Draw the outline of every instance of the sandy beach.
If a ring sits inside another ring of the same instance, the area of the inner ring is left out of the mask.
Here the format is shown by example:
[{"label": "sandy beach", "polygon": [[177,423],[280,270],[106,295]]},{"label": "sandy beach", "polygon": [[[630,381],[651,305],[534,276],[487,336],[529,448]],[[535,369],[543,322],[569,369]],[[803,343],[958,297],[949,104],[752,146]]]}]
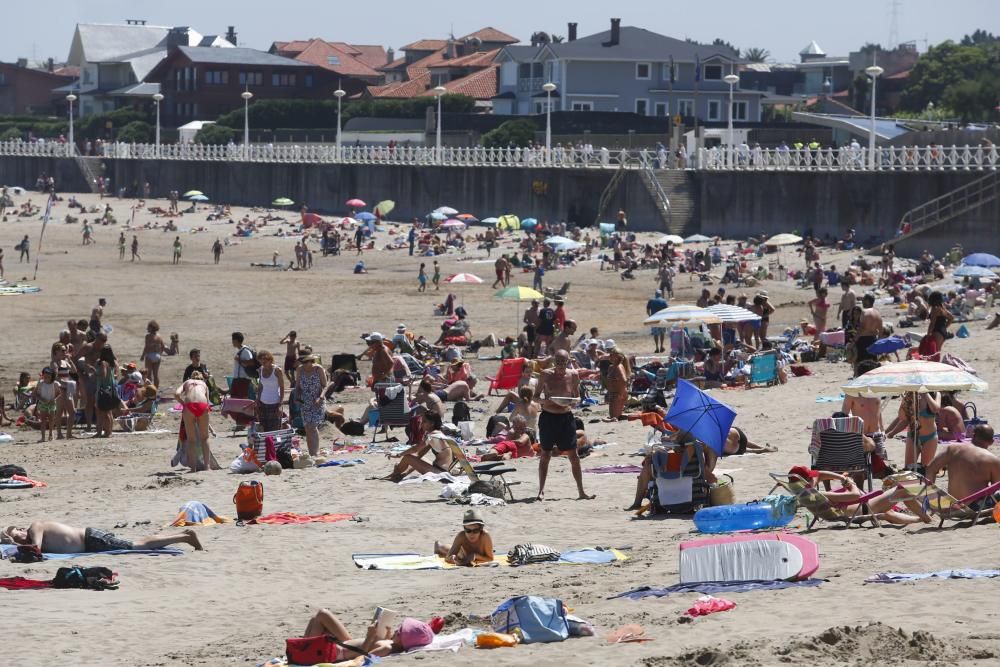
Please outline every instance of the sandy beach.
[{"label": "sandy beach", "polygon": [[[600,546],[624,548],[630,560],[608,565],[561,565],[421,571],[362,571],[352,564],[352,553],[430,552],[435,540],[450,541],[460,528],[463,506],[445,504],[435,483],[400,486],[368,478],[386,474],[393,463],[380,453],[353,452],[335,458],[364,458],[362,466],[288,470],[278,477],[232,475],[227,471],[182,474],[170,468],[179,415],[161,410],[160,432],[37,444],[37,432],[8,428],[15,442],[0,445],[0,464],[18,464],[48,488],[0,492],[0,521],[4,526],[44,518],[136,537],[157,533],[187,500],[200,500],[221,515],[234,517],[233,493],[242,479],[263,479],[265,512],[352,513],[360,520],[329,524],[198,527],[206,551],[175,556],[93,556],[78,563],[115,569],[122,581],[119,591],[0,591],[6,606],[2,631],[20,664],[141,665],[254,665],[284,654],[284,639],[299,636],[314,611],[327,606],[355,633],[362,633],[375,606],[382,605],[418,618],[447,617],[446,632],[471,625],[464,616],[486,614],[512,595],[555,596],[597,627],[598,636],[504,649],[391,657],[387,663],[461,665],[591,664],[628,665],[984,665],[1000,663],[996,579],[930,580],[891,584],[864,584],[875,573],[996,568],[997,526],[842,528],[823,525],[805,535],[819,544],[821,586],[718,595],[737,602],[736,609],[687,622],[679,621],[698,593],[635,600],[607,598],[640,586],[665,587],[678,581],[678,543],[699,537],[689,519],[637,520],[621,509],[633,501],[633,474],[584,474],[594,501],[578,501],[566,460],[552,460],[545,500],[481,508],[498,551],[529,541],[562,550]],[[417,266],[430,258],[409,257],[405,250],[364,252],[368,275],[353,275],[354,253],[322,258],[314,242],[314,268],[301,273],[255,269],[249,263],[293,258],[294,239],[270,236],[276,222],[251,239],[232,238],[233,225],[205,222],[207,207],[177,220],[184,249],[180,265],[170,263],[174,233],[137,228],[142,262],[118,261],[118,226],[95,226],[96,244],[81,246],[81,224],[63,224],[68,208],[57,203],[42,245],[35,294],[0,297],[0,392],[8,396],[21,370],[37,376],[67,319],[86,318],[100,296],[108,300],[103,321],[113,327],[110,341],[120,361],[137,361],[147,321],[157,319],[165,339],[178,332],[181,354],[161,364],[162,396],[176,388],[193,346],[220,381],[232,367],[231,331],[244,331],[248,345],[283,355],[279,341],[291,328],[327,362],[335,352],[362,352],[361,332],[393,333],[398,322],[432,338],[440,331],[433,309],[447,291],[417,294]],[[736,423],[756,442],[775,446],[778,453],[727,458],[719,464],[733,475],[738,503],[761,498],[771,489],[769,474],[807,463],[811,422],[840,408],[816,398],[838,395],[851,374],[848,363],[809,363],[813,374],[776,387],[712,392],[738,412]],[[583,331],[594,326],[630,354],[651,354],[654,344],[642,323],[656,273],[643,270],[629,283],[595,261],[548,273],[546,285],[571,284],[566,309]],[[443,276],[462,271],[478,274],[487,284],[454,286],[469,315],[475,337],[510,334],[521,315],[513,303],[493,300],[491,260],[480,250],[439,257]],[[611,443],[584,460],[584,468],[637,463],[646,432],[637,422],[587,424],[588,432]],[[41,222],[11,217],[0,229],[7,281],[31,280]],[[949,340],[947,350],[967,361],[991,387],[1000,387],[1000,342],[982,321],[968,324],[970,338]],[[812,290],[766,280],[773,305],[772,333],[807,318]],[[224,467],[238,455],[244,435],[232,436],[231,423],[213,413],[214,450]],[[529,500],[537,493],[537,461],[516,460],[514,496]],[[49,579],[61,562],[24,565],[0,560],[0,575]],[[641,623],[652,643],[608,645],[604,636],[626,623]],[[702,285],[679,274],[672,303],[694,303]],[[348,415],[360,416],[369,393],[361,390],[341,394]],[[1000,404],[992,393],[966,396],[992,421]],[[479,436],[500,399],[473,403]],[[32,265],[19,264],[14,245],[27,233],[32,241]],[[322,449],[346,438],[329,425],[320,432]],[[821,261],[841,266],[858,253],[823,252]],[[127,221],[132,200],[110,200],[117,220]],[[472,360],[478,377],[494,374],[499,362]],[[213,265],[211,243],[229,236],[220,265]],[[892,461],[903,462],[902,440],[887,444]],[[28,192],[13,199],[45,206],[43,195]],[[164,220],[141,211],[134,225]],[[514,283],[531,286],[531,274],[514,273]],[[784,257],[800,269],[803,261],[787,248]],[[894,400],[882,414],[890,421],[899,403]],[[96,195],[77,195],[87,205],[99,203]],[[606,416],[604,405],[594,408],[591,418]],[[806,530],[801,513],[792,526]],[[899,320],[885,309],[886,322]]]}]

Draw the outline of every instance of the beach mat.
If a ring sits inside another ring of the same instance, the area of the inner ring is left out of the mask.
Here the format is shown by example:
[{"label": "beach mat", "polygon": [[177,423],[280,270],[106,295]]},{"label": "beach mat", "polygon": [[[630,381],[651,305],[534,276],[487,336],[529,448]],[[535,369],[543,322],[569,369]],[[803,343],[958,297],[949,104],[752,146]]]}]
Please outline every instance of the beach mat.
[{"label": "beach mat", "polygon": [[[414,553],[400,553],[398,554],[353,554],[352,559],[358,568],[372,570],[419,570],[452,569],[460,567],[446,562],[443,558],[435,555],[426,555]],[[576,565],[587,564],[604,564],[628,560],[628,556],[617,549],[582,549],[563,552],[558,560],[551,563]],[[495,560],[491,563],[478,565],[488,567],[509,566],[506,554],[495,554]]]},{"label": "beach mat", "polygon": [[658,589],[647,586],[641,587],[609,597],[608,599],[626,598],[637,600],[647,597],[661,597],[678,593],[699,593],[706,594],[748,592],[758,590],[777,590],[794,587],[814,587],[826,581],[821,579],[807,579],[799,581],[771,580],[748,581],[702,582],[681,583]]},{"label": "beach mat", "polygon": [[309,515],[301,515],[289,512],[279,512],[259,517],[246,522],[250,524],[281,525],[301,524],[310,523],[334,523],[354,518],[356,514],[331,514]]},{"label": "beach mat", "polygon": [[992,578],[1000,577],[1000,570],[957,569],[923,573],[878,573],[865,579],[865,583],[895,583],[903,581],[915,581],[933,578],[944,579],[959,579]]},{"label": "beach mat", "polygon": [[[167,547],[160,549],[148,549],[114,550],[99,552],[71,553],[43,553],[44,560],[69,560],[77,558],[104,555],[147,555],[151,556],[170,555],[174,556],[181,555],[185,552],[178,548]],[[0,558],[9,558],[17,552],[17,545],[0,545]]]}]

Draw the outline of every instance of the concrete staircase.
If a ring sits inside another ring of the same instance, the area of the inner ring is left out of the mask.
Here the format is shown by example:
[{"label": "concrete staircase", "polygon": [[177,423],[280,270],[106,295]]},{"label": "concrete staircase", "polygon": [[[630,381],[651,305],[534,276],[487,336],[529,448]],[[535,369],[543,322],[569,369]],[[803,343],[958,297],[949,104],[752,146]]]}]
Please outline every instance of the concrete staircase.
[{"label": "concrete staircase", "polygon": [[98,193],[97,179],[100,174],[101,162],[101,157],[75,155],[74,158],[89,188],[92,193]]},{"label": "concrete staircase", "polygon": [[643,170],[644,182],[651,195],[660,204],[659,209],[663,218],[665,231],[685,237],[699,232],[698,207],[688,172],[684,170],[661,170]]},{"label": "concrete staircase", "polygon": [[[1000,172],[994,172],[926,202],[906,212],[900,220],[899,228],[903,229],[905,225],[909,225],[910,231],[894,238],[892,243],[896,244],[924,233],[942,224],[955,221],[976,209],[1000,198]],[[880,246],[876,245],[869,253],[875,255],[881,252]]]}]

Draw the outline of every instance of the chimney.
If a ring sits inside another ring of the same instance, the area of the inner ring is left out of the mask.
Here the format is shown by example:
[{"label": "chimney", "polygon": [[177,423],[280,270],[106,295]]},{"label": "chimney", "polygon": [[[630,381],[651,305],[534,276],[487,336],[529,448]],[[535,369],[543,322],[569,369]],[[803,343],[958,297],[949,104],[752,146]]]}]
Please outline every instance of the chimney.
[{"label": "chimney", "polygon": [[611,26],[610,37],[608,45],[613,46],[620,44],[620,28],[621,18],[611,18]]},{"label": "chimney", "polygon": [[235,31],[235,26],[228,26],[228,29],[225,38],[228,41],[234,46],[238,46],[237,39],[237,34]]},{"label": "chimney", "polygon": [[395,52],[390,46],[386,51],[387,56],[387,60],[386,64],[388,65],[394,62],[395,58]]},{"label": "chimney", "polygon": [[51,73],[54,71],[54,60],[51,56],[47,60],[47,71]]},{"label": "chimney", "polygon": [[450,38],[447,42],[445,54],[445,59],[451,59],[455,58],[456,52],[456,47],[454,39]]},{"label": "chimney", "polygon": [[577,32],[578,24],[575,22],[569,22],[568,25],[568,35],[567,39],[570,42],[576,41],[577,37]]},{"label": "chimney", "polygon": [[16,62],[16,66],[19,68],[26,68],[28,64],[28,60],[29,59],[21,57],[23,58],[18,58]]},{"label": "chimney", "polygon": [[180,26],[171,28],[167,36],[167,47],[171,48],[179,46],[190,46],[189,28],[185,26]]}]

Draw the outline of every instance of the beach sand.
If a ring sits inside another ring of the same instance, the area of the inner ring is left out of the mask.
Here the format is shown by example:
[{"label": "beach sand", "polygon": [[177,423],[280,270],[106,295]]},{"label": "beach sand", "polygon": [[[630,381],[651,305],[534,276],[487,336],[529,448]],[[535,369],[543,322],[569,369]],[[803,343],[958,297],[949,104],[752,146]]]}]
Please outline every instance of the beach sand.
[{"label": "beach sand", "polygon": [[[678,581],[678,542],[698,537],[688,519],[636,520],[621,509],[633,500],[634,475],[584,475],[595,501],[578,501],[566,461],[553,460],[544,502],[480,508],[499,552],[527,541],[563,550],[593,546],[628,547],[629,561],[605,566],[544,566],[413,572],[360,571],[350,560],[353,552],[429,552],[435,540],[449,541],[460,528],[463,507],[440,502],[434,482],[402,487],[367,478],[387,473],[392,463],[380,454],[361,454],[365,465],[285,472],[279,477],[239,476],[223,471],[180,475],[168,465],[176,443],[177,414],[165,413],[158,423],[170,432],[36,444],[37,432],[13,430],[14,444],[0,444],[0,463],[19,464],[48,488],[0,492],[0,519],[5,526],[45,518],[137,537],[159,531],[187,500],[201,500],[221,515],[234,516],[233,493],[242,479],[264,479],[266,512],[355,513],[364,521],[287,526],[229,524],[198,529],[207,551],[175,557],[94,556],[77,563],[110,567],[122,577],[120,591],[4,591],[3,636],[22,664],[206,665],[255,664],[284,653],[284,639],[299,635],[316,608],[329,607],[356,633],[362,634],[376,604],[420,618],[447,616],[449,630],[464,627],[464,615],[487,614],[511,595],[556,596],[597,627],[599,637],[515,648],[393,658],[401,663],[489,664],[732,665],[810,664],[831,665],[998,664],[1000,651],[995,602],[1000,581],[987,579],[864,585],[873,573],[996,567],[997,525],[860,529],[822,527],[806,534],[820,546],[822,586],[730,594],[736,609],[685,623],[679,620],[698,594],[635,601],[606,598],[639,586],[665,587]],[[137,360],[146,323],[156,318],[165,337],[177,331],[182,354],[162,362],[163,392],[173,392],[193,346],[220,381],[232,367],[231,331],[244,331],[249,345],[284,355],[277,341],[292,328],[322,356],[363,350],[359,334],[375,329],[391,336],[398,322],[433,338],[439,329],[432,305],[444,300],[445,290],[417,295],[417,265],[424,260],[399,251],[365,252],[369,275],[353,275],[354,253],[324,258],[316,251],[313,270],[301,273],[251,269],[249,262],[269,262],[273,251],[290,260],[294,241],[261,235],[227,247],[220,266],[212,265],[211,242],[232,233],[232,225],[205,223],[203,212],[179,220],[181,230],[207,224],[207,233],[180,233],[185,250],[180,266],[171,265],[172,233],[138,229],[143,262],[118,261],[116,227],[96,226],[96,245],[81,247],[81,225],[63,225],[63,202],[44,236],[36,294],[0,298],[0,385],[7,394],[22,369],[37,375],[67,318],[86,318],[100,296],[108,299],[104,321],[115,328],[110,340],[120,360]],[[850,373],[848,364],[810,363],[814,375],[771,388],[713,392],[739,412],[736,422],[752,440],[779,448],[775,454],[727,458],[719,466],[733,471],[738,502],[762,498],[771,487],[767,473],[806,463],[811,422],[840,407],[815,398],[837,394]],[[641,323],[655,274],[644,270],[630,283],[592,263],[549,272],[546,284],[572,283],[566,309],[582,330],[596,326],[627,352],[649,354],[654,346]],[[443,275],[466,270],[487,279],[484,286],[456,286],[477,335],[510,333],[521,315],[514,304],[491,299],[492,266],[478,250],[463,260],[454,254],[440,258]],[[640,463],[635,454],[646,440],[639,423],[588,424],[588,431],[613,443],[584,460],[584,467]],[[997,336],[976,321],[970,338],[950,340],[946,349],[964,358],[994,387],[999,381]],[[772,318],[773,333],[800,321],[813,292],[770,281],[764,284],[778,310]],[[40,222],[12,220],[0,225],[7,280],[32,277],[11,247],[27,232],[37,252]],[[224,467],[240,452],[228,422],[214,415],[214,450]],[[625,623],[641,623],[655,642],[607,646],[604,636]],[[515,496],[532,499],[537,491],[537,463],[517,460]],[[1,575],[51,578],[61,562],[20,565],[2,561]],[[680,275],[673,303],[693,303],[701,286]],[[342,395],[349,415],[359,416],[368,393],[350,390]],[[970,396],[988,418],[998,414],[994,395]],[[498,362],[472,362],[479,377],[494,373]],[[130,201],[111,200],[117,218],[127,220]],[[823,263],[845,264],[849,254],[823,252]],[[342,436],[330,426],[322,431],[323,448]],[[901,441],[888,444],[892,459],[902,461]],[[515,283],[531,285],[530,274],[515,273]],[[477,434],[484,430],[486,414],[477,411]],[[37,192],[14,199],[44,202]],[[472,407],[493,410],[498,398]],[[895,415],[894,402],[884,412],[887,422]],[[786,248],[790,265],[803,263]],[[137,225],[155,218],[138,214]]]}]

